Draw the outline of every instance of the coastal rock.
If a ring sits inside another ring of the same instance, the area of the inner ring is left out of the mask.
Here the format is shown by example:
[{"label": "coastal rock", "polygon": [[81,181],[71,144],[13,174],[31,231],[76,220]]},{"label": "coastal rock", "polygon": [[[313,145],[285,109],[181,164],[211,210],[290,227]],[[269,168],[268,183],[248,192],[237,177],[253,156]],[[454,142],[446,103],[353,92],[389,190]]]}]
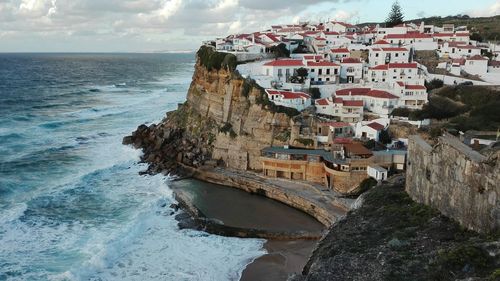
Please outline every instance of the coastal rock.
[{"label": "coastal rock", "polygon": [[261,169],[260,158],[261,149],[268,146],[286,144],[285,140],[277,140],[277,136],[291,130],[291,118],[284,113],[277,113],[270,110],[259,101],[263,97],[262,89],[250,83],[234,72],[225,69],[215,70],[209,70],[202,66],[198,60],[187,96],[187,101],[179,106],[177,110],[168,112],[165,118],[158,124],[140,125],[131,135],[124,138],[122,143],[142,149],[144,153],[141,160],[151,165],[148,171],[153,173],[160,172],[167,174],[176,171],[177,163],[193,167],[203,167],[207,162],[212,166],[216,163],[232,168],[243,170],[251,169],[256,170]]}]

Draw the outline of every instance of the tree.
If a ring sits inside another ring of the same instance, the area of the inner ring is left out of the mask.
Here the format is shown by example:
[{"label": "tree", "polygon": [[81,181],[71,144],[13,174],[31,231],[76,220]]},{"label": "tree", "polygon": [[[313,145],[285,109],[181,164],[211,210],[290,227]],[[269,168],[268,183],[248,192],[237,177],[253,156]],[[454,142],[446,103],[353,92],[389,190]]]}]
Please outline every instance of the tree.
[{"label": "tree", "polygon": [[275,58],[285,57],[289,57],[290,55],[290,51],[287,49],[285,44],[284,43],[280,43],[280,44],[276,46],[272,46],[270,50],[274,54]]},{"label": "tree", "polygon": [[476,33],[472,33],[470,36],[470,39],[475,41],[482,42],[483,40],[482,36],[477,32],[474,32]]},{"label": "tree", "polygon": [[393,3],[391,10],[386,21],[386,27],[393,27],[397,25],[402,24],[403,22],[404,17],[402,11],[401,6],[400,6],[398,1],[397,1]]},{"label": "tree", "polygon": [[308,75],[308,70],[306,68],[302,67],[298,69],[297,69],[296,74],[303,82]]},{"label": "tree", "polygon": [[380,133],[379,137],[379,141],[384,144],[388,144],[391,143],[392,139],[390,136],[388,131],[386,130],[382,130]]}]

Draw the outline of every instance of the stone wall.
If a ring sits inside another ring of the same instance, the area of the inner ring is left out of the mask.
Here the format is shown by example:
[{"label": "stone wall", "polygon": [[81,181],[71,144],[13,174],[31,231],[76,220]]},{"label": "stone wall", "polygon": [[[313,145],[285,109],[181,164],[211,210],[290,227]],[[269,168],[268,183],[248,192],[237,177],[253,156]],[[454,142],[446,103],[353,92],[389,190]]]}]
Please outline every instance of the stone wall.
[{"label": "stone wall", "polygon": [[438,209],[443,214],[454,219],[469,229],[480,232],[495,232],[500,230],[500,161],[499,152],[489,157],[480,154],[462,143],[456,138],[450,135],[440,136],[438,142],[433,148],[419,136],[411,136],[409,140],[408,158],[406,180],[406,192],[417,202],[426,204]]}]

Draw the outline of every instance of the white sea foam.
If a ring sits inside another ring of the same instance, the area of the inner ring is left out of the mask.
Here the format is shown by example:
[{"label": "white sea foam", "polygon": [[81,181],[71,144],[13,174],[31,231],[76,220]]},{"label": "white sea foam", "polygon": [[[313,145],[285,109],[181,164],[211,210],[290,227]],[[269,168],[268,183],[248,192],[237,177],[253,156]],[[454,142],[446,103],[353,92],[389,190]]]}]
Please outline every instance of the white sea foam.
[{"label": "white sea foam", "polygon": [[[10,160],[20,159],[44,150],[60,147],[72,147],[61,152],[62,156],[78,157],[78,162],[65,162],[44,173],[58,175],[41,179],[37,176],[11,179],[25,185],[30,181],[37,187],[11,198],[17,202],[0,212],[0,279],[17,280],[55,280],[192,280],[238,280],[244,267],[255,258],[263,254],[263,240],[220,237],[192,230],[179,230],[168,206],[174,201],[166,176],[139,176],[138,172],[146,168],[146,164],[136,164],[141,152],[130,147],[121,145],[121,138],[143,122],[156,122],[164,118],[164,112],[174,109],[178,102],[183,102],[191,75],[179,74],[166,79],[165,86],[173,85],[180,92],[168,92],[164,89],[154,89],[144,90],[138,87],[89,86],[100,91],[88,95],[101,101],[92,109],[78,109],[64,112],[61,116],[43,118],[18,129],[28,136],[23,143],[26,147],[22,152],[11,156]],[[50,122],[64,122],[59,127],[45,128],[38,125]],[[158,86],[163,82],[152,82]],[[10,131],[0,128],[2,133]]]}]

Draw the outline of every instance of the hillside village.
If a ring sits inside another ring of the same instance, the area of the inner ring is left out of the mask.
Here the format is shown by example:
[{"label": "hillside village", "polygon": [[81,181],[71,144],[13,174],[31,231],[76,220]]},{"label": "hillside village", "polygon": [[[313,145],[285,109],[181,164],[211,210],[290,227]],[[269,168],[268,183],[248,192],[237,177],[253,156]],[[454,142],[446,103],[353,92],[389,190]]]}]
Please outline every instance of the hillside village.
[{"label": "hillside village", "polygon": [[[391,138],[388,133],[391,124],[402,123],[418,128],[430,125],[429,119],[416,120],[394,115],[395,110],[420,110],[430,100],[426,86],[428,82],[449,85],[500,85],[500,46],[492,43],[482,43],[471,39],[471,33],[466,27],[447,24],[440,26],[428,25],[424,23],[404,23],[389,27],[378,25],[358,26],[338,21],[327,22],[274,25],[267,30],[231,35],[203,43],[217,51],[234,54],[238,60],[237,70],[244,78],[253,80],[264,89],[269,101],[277,105],[301,112],[302,119],[292,128],[289,145],[265,148],[262,152],[262,170],[265,176],[310,181],[344,194],[355,192],[364,180],[371,177],[378,181],[385,180],[391,173],[405,170],[408,138]],[[431,73],[427,66],[415,59],[421,52],[433,54],[439,63],[435,66],[442,70],[439,74]],[[480,140],[481,144],[491,144],[494,140]]]}]

